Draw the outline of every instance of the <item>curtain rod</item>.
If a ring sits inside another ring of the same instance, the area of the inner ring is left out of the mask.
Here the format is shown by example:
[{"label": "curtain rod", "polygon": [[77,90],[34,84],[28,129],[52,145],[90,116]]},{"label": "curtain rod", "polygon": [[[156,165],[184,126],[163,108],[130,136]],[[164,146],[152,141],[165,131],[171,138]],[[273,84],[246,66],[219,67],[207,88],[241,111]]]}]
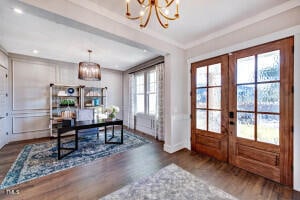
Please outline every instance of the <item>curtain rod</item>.
[{"label": "curtain rod", "polygon": [[158,64],[164,63],[164,56],[160,56],[155,58],[138,65],[127,70],[126,73],[131,74],[135,73],[139,71],[144,70],[148,68],[150,68]]},{"label": "curtain rod", "polygon": [[134,71],[128,73],[128,74],[132,74],[145,70],[150,68],[155,67],[155,65],[161,64],[165,62],[163,61],[160,62],[153,65],[138,69]]}]

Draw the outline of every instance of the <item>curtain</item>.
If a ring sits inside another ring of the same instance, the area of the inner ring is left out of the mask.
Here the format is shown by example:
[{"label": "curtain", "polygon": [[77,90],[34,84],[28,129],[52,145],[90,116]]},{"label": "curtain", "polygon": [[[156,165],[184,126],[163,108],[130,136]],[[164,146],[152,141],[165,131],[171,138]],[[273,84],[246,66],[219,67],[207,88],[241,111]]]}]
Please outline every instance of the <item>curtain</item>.
[{"label": "curtain", "polygon": [[163,141],[164,141],[164,63],[162,63],[155,66],[156,70],[156,79],[157,83],[156,87],[157,91],[157,96],[156,94],[157,100],[156,112],[155,121],[155,135],[156,139]]},{"label": "curtain", "polygon": [[129,102],[128,119],[128,124],[130,129],[134,129],[135,127],[135,109],[135,79],[134,74],[129,74]]}]

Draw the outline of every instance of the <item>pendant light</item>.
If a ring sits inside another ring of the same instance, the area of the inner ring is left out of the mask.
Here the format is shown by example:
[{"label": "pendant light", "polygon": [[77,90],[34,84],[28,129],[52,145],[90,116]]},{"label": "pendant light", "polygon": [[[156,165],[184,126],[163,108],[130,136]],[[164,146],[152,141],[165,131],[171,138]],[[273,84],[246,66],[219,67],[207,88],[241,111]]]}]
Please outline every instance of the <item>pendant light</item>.
[{"label": "pendant light", "polygon": [[88,50],[89,56],[89,61],[87,62],[80,62],[79,65],[79,69],[78,78],[83,80],[92,81],[99,81],[101,80],[101,76],[100,65],[96,63],[90,62],[90,58],[91,56],[92,50]]}]

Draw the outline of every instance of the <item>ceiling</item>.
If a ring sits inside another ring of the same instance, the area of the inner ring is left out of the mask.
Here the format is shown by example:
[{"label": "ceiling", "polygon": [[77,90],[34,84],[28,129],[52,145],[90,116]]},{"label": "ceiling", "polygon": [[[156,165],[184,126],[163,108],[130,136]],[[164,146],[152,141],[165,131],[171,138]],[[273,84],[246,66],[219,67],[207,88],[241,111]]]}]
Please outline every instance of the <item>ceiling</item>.
[{"label": "ceiling", "polygon": [[[57,60],[75,63],[88,60],[88,56],[87,49],[93,49],[92,61],[100,63],[102,67],[124,71],[136,65],[163,54],[162,53],[133,42],[134,41],[122,41],[104,34],[100,34],[78,26],[72,26],[72,22],[61,22],[66,19],[54,20],[61,16],[45,17],[45,11],[22,4],[17,0],[0,0],[0,43],[8,52]],[[192,47],[201,39],[206,38],[231,27],[240,22],[245,25],[244,21],[252,18],[273,8],[281,7],[294,0],[180,0],[180,18],[175,21],[171,21],[168,29],[163,29],[157,21],[155,16],[152,16],[150,23],[142,32],[164,39],[183,48]],[[84,6],[89,7],[110,18],[135,29],[140,30],[138,21],[132,21],[125,18],[125,0],[85,0],[83,4],[80,0],[67,0],[74,3],[79,2]],[[131,0],[132,13],[139,13],[140,7],[137,6],[135,0]],[[24,10],[23,14],[17,14],[13,10],[16,6]],[[39,50],[38,54],[33,53],[34,49]]]},{"label": "ceiling", "polygon": [[[33,14],[28,10],[16,1],[10,0],[0,0],[0,43],[7,52],[20,54],[63,61],[75,63],[88,60],[88,55],[87,50],[92,48],[93,52],[91,58],[92,61],[99,63],[102,67],[124,71],[131,67],[146,61],[159,55],[159,53],[148,49],[140,48],[119,42],[99,36],[99,35],[84,31],[51,21]],[[12,10],[16,7],[20,8],[24,11],[23,14],[17,14]],[[39,54],[34,54],[32,50],[38,50]]]},{"label": "ceiling", "polygon": [[[180,18],[175,21],[170,21],[168,29],[163,29],[156,20],[155,13],[152,13],[152,19],[146,28],[152,31],[160,33],[162,36],[170,38],[183,46],[187,44],[192,43],[213,33],[219,31],[239,22],[250,18],[258,14],[271,8],[287,2],[289,0],[180,0]],[[108,10],[124,18],[125,18],[125,0],[89,0]],[[131,0],[132,13],[139,13],[140,7],[137,6],[136,0]],[[130,24],[134,23],[138,28],[139,24],[138,20],[137,21],[129,22]]]}]

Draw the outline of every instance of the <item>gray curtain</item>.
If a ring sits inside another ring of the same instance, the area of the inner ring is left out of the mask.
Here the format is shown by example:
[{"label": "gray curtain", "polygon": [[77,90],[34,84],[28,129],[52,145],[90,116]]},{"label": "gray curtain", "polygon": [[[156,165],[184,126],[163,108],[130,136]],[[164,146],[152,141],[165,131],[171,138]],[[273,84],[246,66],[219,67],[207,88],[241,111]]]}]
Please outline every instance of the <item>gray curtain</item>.
[{"label": "gray curtain", "polygon": [[128,119],[129,127],[130,129],[134,129],[135,127],[134,121],[135,113],[135,79],[134,74],[129,74],[129,102]]},{"label": "gray curtain", "polygon": [[156,109],[155,126],[155,133],[156,139],[163,141],[164,141],[164,63],[162,63],[155,66],[156,70],[157,90],[157,105]]}]

